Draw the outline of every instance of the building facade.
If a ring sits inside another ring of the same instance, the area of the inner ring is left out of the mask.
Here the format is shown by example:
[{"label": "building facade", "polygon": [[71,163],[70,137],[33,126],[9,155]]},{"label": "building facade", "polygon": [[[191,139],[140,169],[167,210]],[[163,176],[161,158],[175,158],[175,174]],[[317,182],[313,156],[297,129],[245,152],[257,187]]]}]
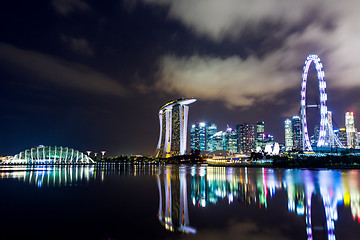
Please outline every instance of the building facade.
[{"label": "building facade", "polygon": [[202,122],[198,123],[192,124],[190,132],[191,134],[190,144],[192,150],[207,151],[215,151],[212,149],[214,149],[212,140],[212,136],[217,133],[217,125],[213,123],[209,123]]},{"label": "building facade", "polygon": [[212,147],[213,151],[221,150],[225,150],[225,146],[224,142],[225,142],[224,138],[225,134],[223,131],[220,131],[218,132],[212,136],[210,140],[211,140]]},{"label": "building facade", "polygon": [[250,154],[253,150],[254,152],[255,144],[255,129],[254,125],[245,123],[244,123],[236,126],[237,131],[238,135],[238,150],[236,150],[240,153],[246,154]]},{"label": "building facade", "polygon": [[182,155],[186,154],[187,130],[188,117],[189,105],[197,100],[193,98],[182,98],[177,100],[171,101],[162,106],[159,110],[160,133],[159,139],[156,151],[156,157],[169,157]]},{"label": "building facade", "polygon": [[286,119],[284,123],[285,133],[285,151],[291,151],[293,148],[293,142],[292,127],[292,123],[290,119]]},{"label": "building facade", "polygon": [[261,149],[264,149],[265,147],[265,145],[263,141],[264,137],[265,133],[264,135],[265,130],[264,123],[263,121],[257,121],[256,128],[256,132],[255,147],[257,150],[260,146]]},{"label": "building facade", "polygon": [[343,127],[339,128],[340,129],[334,131],[337,137],[342,144],[342,145],[346,147],[347,145],[347,137],[346,128],[344,127]]},{"label": "building facade", "polygon": [[224,136],[225,142],[224,141],[225,146],[224,150],[225,150],[232,153],[236,153],[238,148],[238,135],[236,131],[231,128],[227,127],[227,129]]},{"label": "building facade", "polygon": [[206,150],[211,152],[216,150],[215,147],[216,143],[215,145],[213,141],[212,140],[212,136],[214,136],[217,132],[217,125],[214,123],[206,123]]},{"label": "building facade", "polygon": [[347,148],[356,148],[356,131],[354,119],[354,113],[352,112],[346,112],[345,117],[345,123],[347,139]]},{"label": "building facade", "polygon": [[199,124],[192,124],[191,128],[190,129],[190,144],[191,150],[200,150],[200,143],[199,128]]},{"label": "building facade", "polygon": [[299,116],[293,116],[292,121],[291,119],[292,124],[292,128],[293,144],[293,149],[296,151],[301,151],[303,146],[302,145],[302,127],[301,120]]}]

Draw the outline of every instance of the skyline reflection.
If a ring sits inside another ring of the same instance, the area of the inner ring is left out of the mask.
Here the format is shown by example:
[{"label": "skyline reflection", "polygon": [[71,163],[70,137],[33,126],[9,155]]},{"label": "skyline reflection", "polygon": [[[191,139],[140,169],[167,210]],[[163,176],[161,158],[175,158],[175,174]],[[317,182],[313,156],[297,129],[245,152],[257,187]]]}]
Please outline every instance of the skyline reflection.
[{"label": "skyline reflection", "polygon": [[[190,233],[196,233],[196,226],[189,226],[191,217],[188,212],[187,199],[188,194],[184,192],[184,188],[190,180],[190,201],[193,207],[205,208],[210,205],[216,205],[223,199],[229,204],[256,205],[260,208],[268,208],[270,203],[279,191],[285,191],[287,196],[287,210],[300,216],[304,216],[306,236],[308,240],[314,239],[313,231],[319,231],[327,235],[327,239],[336,240],[335,229],[335,223],[338,219],[338,207],[343,206],[351,209],[353,221],[360,222],[360,215],[359,170],[348,170],[344,171],[334,170],[308,170],[290,169],[284,170],[265,168],[256,169],[223,167],[209,167],[203,166],[199,167],[181,166],[177,172],[168,167],[159,170],[158,183],[160,198],[158,218],[167,229],[172,231],[177,230]],[[323,210],[325,214],[322,224],[314,226],[312,216],[314,196],[320,197]],[[185,171],[190,177],[184,177]],[[185,222],[178,221],[185,218]],[[188,230],[184,230],[184,223]],[[177,213],[178,209],[184,209]],[[179,229],[174,228],[175,224]]]},{"label": "skyline reflection", "polygon": [[[246,168],[220,167],[180,165],[141,165],[119,164],[102,164],[89,166],[1,166],[0,171],[0,179],[15,179],[38,188],[65,187],[77,186],[97,182],[102,183],[111,177],[114,181],[122,181],[114,177],[122,177],[153,176],[153,186],[158,189],[158,202],[157,219],[166,230],[195,234],[203,228],[200,223],[192,220],[192,216],[196,217],[195,208],[203,209],[207,211],[215,207],[222,210],[240,205],[246,208],[252,206],[262,211],[268,209],[281,210],[274,202],[281,203],[284,211],[293,214],[303,221],[304,228],[303,232],[307,239],[336,239],[337,226],[342,232],[349,222],[353,222],[352,226],[359,226],[360,220],[360,199],[359,170],[318,170],[296,169]],[[343,222],[346,215],[346,225],[337,223],[340,218]],[[229,215],[229,219],[233,217]]]}]

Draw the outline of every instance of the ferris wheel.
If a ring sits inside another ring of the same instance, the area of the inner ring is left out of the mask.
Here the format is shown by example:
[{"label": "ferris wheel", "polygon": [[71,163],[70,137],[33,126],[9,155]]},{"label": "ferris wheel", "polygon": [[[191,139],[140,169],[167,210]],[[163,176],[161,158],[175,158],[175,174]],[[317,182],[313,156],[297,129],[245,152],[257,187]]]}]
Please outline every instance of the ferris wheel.
[{"label": "ferris wheel", "polygon": [[[326,87],[326,83],[324,79],[325,74],[323,70],[322,71],[323,66],[320,59],[317,55],[309,55],[305,61],[305,65],[303,69],[304,71],[302,76],[301,95],[301,115],[302,129],[302,133],[303,151],[311,151],[313,150],[310,142],[306,116],[306,111],[308,107],[315,107],[320,108],[320,122],[319,137],[317,143],[317,147],[321,147],[325,145],[326,129],[328,123],[327,116],[328,114],[326,102],[327,100]],[[313,62],[317,71],[317,75],[319,82],[320,105],[307,105],[306,98],[306,87],[308,75],[309,67]]]}]

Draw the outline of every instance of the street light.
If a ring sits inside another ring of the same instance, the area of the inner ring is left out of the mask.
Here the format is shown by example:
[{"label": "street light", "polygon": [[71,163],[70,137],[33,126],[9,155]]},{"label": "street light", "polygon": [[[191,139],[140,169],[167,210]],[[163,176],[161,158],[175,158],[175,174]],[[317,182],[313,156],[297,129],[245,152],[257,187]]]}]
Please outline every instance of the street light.
[{"label": "street light", "polygon": [[102,156],[102,160],[103,159],[106,152],[107,151],[101,151]]},{"label": "street light", "polygon": [[86,151],[88,156],[89,157],[91,153],[91,151]]}]

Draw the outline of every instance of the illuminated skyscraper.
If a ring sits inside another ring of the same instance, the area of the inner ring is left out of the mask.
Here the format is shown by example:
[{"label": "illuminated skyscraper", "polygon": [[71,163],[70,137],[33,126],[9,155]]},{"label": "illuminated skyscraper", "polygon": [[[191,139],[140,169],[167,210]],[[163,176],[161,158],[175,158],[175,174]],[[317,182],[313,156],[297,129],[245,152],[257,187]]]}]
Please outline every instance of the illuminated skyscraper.
[{"label": "illuminated skyscraper", "polygon": [[212,123],[211,123],[199,122],[201,123],[196,123],[192,125],[191,130],[191,149],[193,150],[208,151],[214,151],[212,142],[211,137],[212,136],[217,132],[217,128],[216,124]]},{"label": "illuminated skyscraper", "polygon": [[312,136],[310,138],[310,142],[313,147],[316,147],[319,137],[320,129],[320,125],[315,125],[314,128],[314,132]]},{"label": "illuminated skyscraper", "polygon": [[192,124],[190,131],[190,144],[191,150],[200,150],[200,146],[199,129],[199,124]]},{"label": "illuminated skyscraper", "polygon": [[345,127],[341,127],[341,128],[338,129],[340,130],[336,130],[334,131],[337,137],[343,145],[343,146],[347,146],[347,136],[346,129]]},{"label": "illuminated skyscraper", "polygon": [[254,151],[255,145],[255,138],[254,125],[245,123],[244,124],[240,124],[236,126],[237,131],[238,135],[238,151],[239,153],[250,154],[253,149]]},{"label": "illuminated skyscraper", "polygon": [[225,146],[224,141],[225,143],[224,139],[225,133],[221,131],[217,132],[217,133],[210,137],[211,142],[213,151],[220,150],[225,150]]},{"label": "illuminated skyscraper", "polygon": [[293,144],[293,148],[297,151],[303,150],[302,149],[302,134],[301,127],[302,129],[301,120],[299,116],[293,116],[292,120],[292,130]]},{"label": "illuminated skyscraper", "polygon": [[293,147],[293,142],[292,127],[292,123],[290,119],[286,119],[284,123],[285,123],[285,150],[287,151],[291,151]]},{"label": "illuminated skyscraper", "polygon": [[206,124],[204,122],[200,122],[199,125],[199,147],[200,151],[205,151],[206,149]]},{"label": "illuminated skyscraper", "polygon": [[264,123],[263,121],[259,122],[259,120],[256,125],[256,133],[255,146],[256,150],[259,146],[260,147],[263,149],[265,148],[265,144],[263,143],[264,135],[265,137],[264,132]]},{"label": "illuminated skyscraper", "polygon": [[225,133],[225,150],[234,153],[236,153],[238,148],[238,136],[236,131],[229,127],[227,127],[227,129]]},{"label": "illuminated skyscraper", "polygon": [[167,103],[159,109],[160,131],[159,141],[158,141],[156,157],[168,157],[182,155],[186,153],[187,127],[189,105],[197,100],[193,98],[182,98]]},{"label": "illuminated skyscraper", "polygon": [[206,150],[209,151],[214,151],[216,150],[214,146],[215,146],[214,142],[212,140],[212,136],[214,136],[217,132],[217,125],[213,123],[206,123]]},{"label": "illuminated skyscraper", "polygon": [[352,112],[346,112],[345,117],[345,122],[347,137],[347,147],[350,148],[356,148],[356,132],[354,120],[354,113]]}]

